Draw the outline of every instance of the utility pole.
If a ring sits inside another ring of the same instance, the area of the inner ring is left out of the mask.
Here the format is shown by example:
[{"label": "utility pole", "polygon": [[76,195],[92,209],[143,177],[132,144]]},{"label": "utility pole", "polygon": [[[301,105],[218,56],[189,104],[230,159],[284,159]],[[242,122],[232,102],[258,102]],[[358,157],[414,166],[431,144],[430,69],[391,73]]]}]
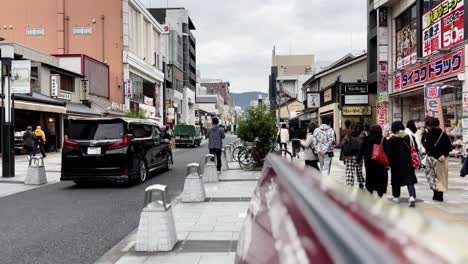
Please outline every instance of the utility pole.
[{"label": "utility pole", "polygon": [[0,53],[2,68],[2,100],[3,115],[2,120],[2,177],[15,177],[15,158],[13,137],[14,131],[14,122],[12,119],[12,99],[10,86],[11,80],[11,63],[14,58],[14,46],[2,46],[0,49]]}]

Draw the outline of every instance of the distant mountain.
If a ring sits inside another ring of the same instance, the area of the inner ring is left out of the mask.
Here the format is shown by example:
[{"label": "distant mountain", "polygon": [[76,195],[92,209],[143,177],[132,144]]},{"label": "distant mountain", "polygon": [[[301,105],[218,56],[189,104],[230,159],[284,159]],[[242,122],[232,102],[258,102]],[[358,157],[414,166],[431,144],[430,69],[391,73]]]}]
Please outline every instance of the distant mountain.
[{"label": "distant mountain", "polygon": [[268,94],[267,93],[259,92],[247,92],[243,93],[231,93],[231,97],[232,95],[234,98],[234,102],[235,106],[240,106],[244,111],[248,109],[250,105],[250,101],[253,100],[258,99],[258,95],[262,95],[263,98],[267,98],[268,96]]}]

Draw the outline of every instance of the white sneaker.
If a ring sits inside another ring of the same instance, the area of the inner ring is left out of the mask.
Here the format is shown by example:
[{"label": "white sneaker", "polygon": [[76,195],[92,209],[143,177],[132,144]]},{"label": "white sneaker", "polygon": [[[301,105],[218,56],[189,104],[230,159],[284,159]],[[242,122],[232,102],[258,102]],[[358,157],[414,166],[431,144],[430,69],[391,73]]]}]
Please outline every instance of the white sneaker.
[{"label": "white sneaker", "polygon": [[399,198],[395,198],[395,196],[392,200],[393,203],[399,204],[400,203],[400,199]]},{"label": "white sneaker", "polygon": [[412,195],[409,199],[409,207],[415,207],[416,200],[415,199]]},{"label": "white sneaker", "polygon": [[217,171],[217,174],[218,176],[222,174],[222,172],[221,171]]}]

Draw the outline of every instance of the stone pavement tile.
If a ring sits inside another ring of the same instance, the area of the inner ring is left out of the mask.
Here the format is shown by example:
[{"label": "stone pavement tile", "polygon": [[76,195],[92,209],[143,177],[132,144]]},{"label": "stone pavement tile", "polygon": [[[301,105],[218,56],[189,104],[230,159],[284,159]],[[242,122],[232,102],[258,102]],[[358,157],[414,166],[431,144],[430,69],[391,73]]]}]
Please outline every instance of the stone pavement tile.
[{"label": "stone pavement tile", "polygon": [[200,232],[190,231],[186,239],[189,240],[231,240],[233,236],[231,232]]},{"label": "stone pavement tile", "polygon": [[241,181],[246,180],[250,180],[254,181],[259,179],[261,176],[261,172],[255,171],[234,170],[226,170],[228,171],[223,171],[219,178],[221,182],[222,181],[233,181],[237,180]]},{"label": "stone pavement tile", "polygon": [[256,186],[258,182],[254,181],[245,181],[241,182],[225,182],[209,183],[205,183],[206,196],[209,198],[220,197],[234,197],[238,198],[243,197],[251,197]]},{"label": "stone pavement tile", "polygon": [[179,254],[181,255],[163,256],[153,256],[147,257],[147,259],[143,262],[137,262],[132,264],[134,264],[138,263],[151,264],[199,264],[201,257],[200,255],[196,255],[190,254],[191,255]]},{"label": "stone pavement tile", "polygon": [[[146,256],[126,256],[128,255],[124,256],[117,261],[116,264],[132,264],[145,263],[148,259],[150,257]],[[152,262],[155,263],[160,263],[158,262]]]},{"label": "stone pavement tile", "polygon": [[230,255],[226,256],[202,256],[199,263],[198,264],[228,264],[234,263],[235,257],[235,255]]},{"label": "stone pavement tile", "polygon": [[38,187],[39,186],[26,185],[22,184],[10,183],[0,183],[0,197],[3,197],[17,193],[30,190]]}]

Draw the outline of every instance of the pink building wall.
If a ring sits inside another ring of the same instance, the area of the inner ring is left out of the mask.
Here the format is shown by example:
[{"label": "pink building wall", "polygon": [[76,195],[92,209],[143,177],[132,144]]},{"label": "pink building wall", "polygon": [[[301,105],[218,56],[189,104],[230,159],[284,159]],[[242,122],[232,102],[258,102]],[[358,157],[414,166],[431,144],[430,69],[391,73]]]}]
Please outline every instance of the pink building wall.
[{"label": "pink building wall", "polygon": [[[51,54],[85,54],[108,64],[110,72],[110,100],[119,103],[123,103],[123,68],[122,64],[123,38],[122,4],[121,0],[42,0],[38,1],[24,0],[17,0],[8,2],[8,8],[0,8],[0,36],[11,42],[15,42],[40,51]],[[73,35],[73,27],[92,27],[92,35]],[[26,36],[26,28],[44,28],[44,36]]]}]

